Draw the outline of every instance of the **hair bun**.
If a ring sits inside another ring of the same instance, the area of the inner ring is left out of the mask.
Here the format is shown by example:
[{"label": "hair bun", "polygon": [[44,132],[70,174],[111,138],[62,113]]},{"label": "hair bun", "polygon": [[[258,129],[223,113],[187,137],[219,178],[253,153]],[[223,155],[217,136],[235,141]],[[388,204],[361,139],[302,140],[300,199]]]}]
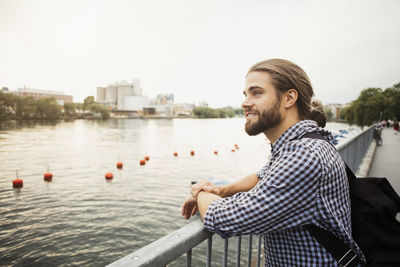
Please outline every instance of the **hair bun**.
[{"label": "hair bun", "polygon": [[311,112],[310,110],[311,115],[311,119],[317,122],[318,126],[324,128],[326,124],[326,118],[321,101],[315,99],[311,101]]}]

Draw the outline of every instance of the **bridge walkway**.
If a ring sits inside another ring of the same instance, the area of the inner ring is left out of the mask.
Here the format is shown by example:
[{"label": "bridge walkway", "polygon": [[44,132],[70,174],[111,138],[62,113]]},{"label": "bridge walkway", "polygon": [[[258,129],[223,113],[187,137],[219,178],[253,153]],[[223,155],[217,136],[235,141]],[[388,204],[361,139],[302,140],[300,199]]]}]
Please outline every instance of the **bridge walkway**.
[{"label": "bridge walkway", "polygon": [[400,194],[400,133],[392,129],[394,128],[386,128],[382,130],[382,137],[383,141],[382,146],[377,146],[369,169],[368,176],[373,177],[386,177],[392,185],[398,194]]}]

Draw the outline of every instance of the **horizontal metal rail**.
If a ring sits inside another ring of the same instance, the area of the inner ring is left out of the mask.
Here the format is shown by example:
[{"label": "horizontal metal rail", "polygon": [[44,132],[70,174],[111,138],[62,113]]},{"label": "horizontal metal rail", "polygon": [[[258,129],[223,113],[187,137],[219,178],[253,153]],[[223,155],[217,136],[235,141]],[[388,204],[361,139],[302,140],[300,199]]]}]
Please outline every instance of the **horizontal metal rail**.
[{"label": "horizontal metal rail", "polygon": [[151,267],[158,266],[165,266],[172,261],[181,255],[187,252],[208,238],[212,236],[212,233],[204,229],[202,222],[198,220],[183,226],[183,227],[140,249],[124,257],[119,260],[108,265],[113,267],[122,266],[147,266]]}]

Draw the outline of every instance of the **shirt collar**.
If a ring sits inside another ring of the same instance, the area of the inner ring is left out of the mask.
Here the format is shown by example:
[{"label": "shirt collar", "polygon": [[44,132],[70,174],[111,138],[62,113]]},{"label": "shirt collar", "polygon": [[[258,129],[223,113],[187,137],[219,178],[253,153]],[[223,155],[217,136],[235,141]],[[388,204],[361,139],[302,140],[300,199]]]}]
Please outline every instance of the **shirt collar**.
[{"label": "shirt collar", "polygon": [[316,122],[312,120],[303,120],[293,125],[283,133],[271,147],[271,155],[275,155],[284,145],[287,142],[299,139],[304,135],[308,133],[315,132],[320,134],[328,141],[334,145],[334,139],[330,132],[327,131],[322,128],[318,127]]}]

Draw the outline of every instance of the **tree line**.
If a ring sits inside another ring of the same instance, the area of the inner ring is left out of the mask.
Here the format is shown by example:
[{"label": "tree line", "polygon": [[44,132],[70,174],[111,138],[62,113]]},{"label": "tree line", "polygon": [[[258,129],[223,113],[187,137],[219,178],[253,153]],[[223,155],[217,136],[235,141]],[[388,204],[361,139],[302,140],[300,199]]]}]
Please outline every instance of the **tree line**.
[{"label": "tree line", "polygon": [[8,93],[0,92],[0,121],[13,120],[42,120],[55,121],[63,118],[68,119],[73,119],[78,117],[77,110],[82,112],[87,111],[94,113],[100,113],[103,119],[109,118],[110,114],[106,107],[94,102],[94,97],[90,96],[85,99],[84,103],[66,103],[62,106],[57,103],[56,99],[52,97],[36,100],[32,97],[22,97]]},{"label": "tree line", "polygon": [[[357,99],[353,101],[340,112],[340,119],[345,120],[351,125],[355,124],[362,127],[371,125],[378,121],[389,120],[398,121],[400,118],[400,82],[386,89],[376,88],[367,88],[361,91],[361,92]],[[201,118],[221,118],[232,117],[243,114],[243,108],[234,108],[230,107],[213,109],[214,108],[202,107],[196,107],[192,110],[194,115]],[[325,114],[328,121],[333,121],[333,114],[331,110],[325,108]]]},{"label": "tree line", "polygon": [[361,127],[371,125],[377,121],[388,120],[398,121],[400,117],[400,82],[384,90],[380,88],[367,88],[361,91],[361,92],[357,99],[351,102],[350,105],[342,110],[340,116],[350,124],[355,124]]},{"label": "tree line", "polygon": [[193,114],[198,117],[201,118],[229,118],[233,117],[237,115],[242,115],[243,113],[243,109],[241,108],[234,108],[230,107],[220,108],[198,107],[195,107],[193,110]]}]

